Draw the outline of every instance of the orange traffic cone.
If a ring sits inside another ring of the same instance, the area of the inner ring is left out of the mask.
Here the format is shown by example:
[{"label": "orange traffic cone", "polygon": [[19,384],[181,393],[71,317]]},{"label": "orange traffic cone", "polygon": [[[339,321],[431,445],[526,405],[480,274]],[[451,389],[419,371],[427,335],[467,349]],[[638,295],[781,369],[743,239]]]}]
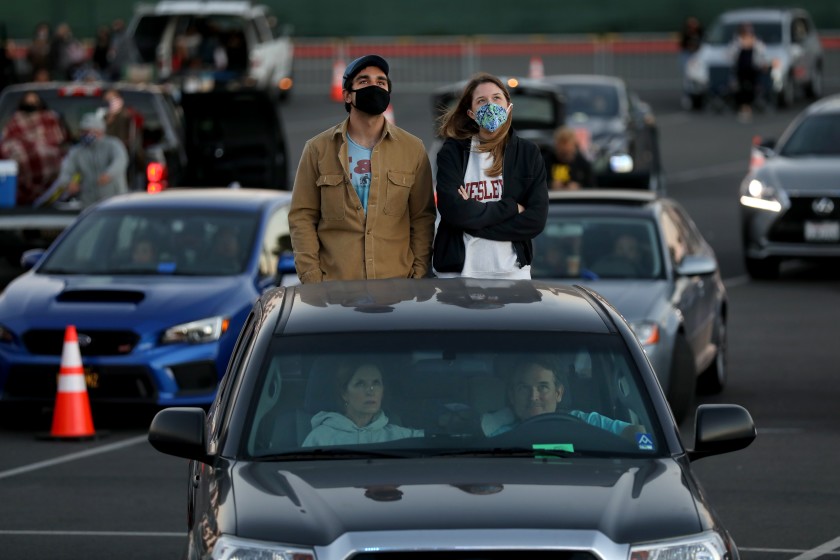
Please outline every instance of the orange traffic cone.
[{"label": "orange traffic cone", "polygon": [[342,91],[343,87],[342,80],[345,65],[342,60],[339,59],[334,62],[333,69],[331,91],[331,100],[338,102],[342,102],[344,98]]},{"label": "orange traffic cone", "polygon": [[533,56],[530,61],[529,68],[529,78],[536,79],[541,79],[545,77],[543,62],[540,56]]},{"label": "orange traffic cone", "polygon": [[76,329],[74,325],[68,325],[66,329],[58,379],[58,386],[51,431],[49,435],[50,439],[90,439],[96,437],[94,429]]},{"label": "orange traffic cone", "polygon": [[386,120],[393,124],[395,124],[395,119],[392,104],[389,104],[384,113]]}]

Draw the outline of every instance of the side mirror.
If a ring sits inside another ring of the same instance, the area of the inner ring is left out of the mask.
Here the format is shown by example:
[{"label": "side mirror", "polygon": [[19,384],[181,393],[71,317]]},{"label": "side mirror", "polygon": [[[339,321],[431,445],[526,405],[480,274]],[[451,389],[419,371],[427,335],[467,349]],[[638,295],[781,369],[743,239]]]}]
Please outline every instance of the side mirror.
[{"label": "side mirror", "polygon": [[705,255],[687,255],[677,267],[676,273],[682,276],[692,276],[713,274],[717,269],[717,263],[712,257]]},{"label": "side mirror", "polygon": [[169,407],[158,412],[153,419],[149,429],[148,438],[151,445],[161,453],[207,463],[210,459],[206,451],[206,437],[205,432],[206,414],[202,408],[194,407]]},{"label": "side mirror", "polygon": [[46,251],[45,249],[39,249],[31,249],[23,252],[20,259],[20,266],[25,270],[29,270],[35,266],[42,258]]},{"label": "side mirror", "polygon": [[697,408],[695,420],[695,434],[694,449],[688,451],[689,459],[693,461],[708,456],[725,453],[742,449],[750,445],[756,436],[756,430],[752,417],[746,409],[738,405],[728,404],[704,404]]}]

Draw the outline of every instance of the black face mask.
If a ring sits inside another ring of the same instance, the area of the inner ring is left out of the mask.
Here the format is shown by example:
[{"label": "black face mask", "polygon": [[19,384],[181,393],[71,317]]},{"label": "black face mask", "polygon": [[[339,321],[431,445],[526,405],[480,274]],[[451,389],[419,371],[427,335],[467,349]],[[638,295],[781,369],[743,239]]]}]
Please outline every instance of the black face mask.
[{"label": "black face mask", "polygon": [[41,108],[38,105],[26,104],[20,106],[20,110],[27,113],[32,113],[37,111]]},{"label": "black face mask", "polygon": [[356,102],[354,107],[363,112],[373,115],[380,115],[385,111],[390,103],[390,93],[386,90],[378,86],[369,86],[367,87],[350,91],[356,93]]}]

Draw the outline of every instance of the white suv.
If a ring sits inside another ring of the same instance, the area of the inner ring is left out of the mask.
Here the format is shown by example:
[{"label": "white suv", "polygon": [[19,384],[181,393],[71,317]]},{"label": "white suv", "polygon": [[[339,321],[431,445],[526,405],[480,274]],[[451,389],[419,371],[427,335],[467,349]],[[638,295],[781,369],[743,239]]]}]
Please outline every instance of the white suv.
[{"label": "white suv", "polygon": [[730,55],[730,46],[741,23],[750,23],[759,39],[765,43],[771,66],[764,90],[760,92],[762,99],[782,107],[789,106],[803,94],[810,98],[817,98],[822,95],[823,83],[823,51],[817,30],[808,12],[802,9],[741,9],[725,12],[718,17],[710,28],[699,50],[691,57],[686,65],[683,83],[686,99],[697,110],[707,102],[719,102],[731,99],[734,77]]},{"label": "white suv", "polygon": [[274,18],[267,7],[246,1],[232,0],[203,2],[186,0],[169,0],[153,4],[138,4],[114,63],[121,71],[131,73],[127,78],[154,79],[176,83],[189,92],[201,91],[212,88],[220,82],[233,81],[276,91],[283,98],[292,89],[293,67],[293,46],[287,26],[275,35]]}]

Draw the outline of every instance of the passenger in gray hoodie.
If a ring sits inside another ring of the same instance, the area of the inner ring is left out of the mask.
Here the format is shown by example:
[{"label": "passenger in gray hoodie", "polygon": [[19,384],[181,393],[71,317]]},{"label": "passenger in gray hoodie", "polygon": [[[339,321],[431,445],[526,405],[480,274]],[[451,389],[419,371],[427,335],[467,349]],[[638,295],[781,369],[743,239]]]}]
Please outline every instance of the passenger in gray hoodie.
[{"label": "passenger in gray hoodie", "polygon": [[384,392],[384,385],[381,370],[375,364],[363,364],[358,367],[339,371],[338,376],[339,396],[341,400],[344,412],[322,411],[314,415],[311,422],[313,429],[302,443],[303,447],[314,447],[335,445],[376,443],[414,437],[423,437],[423,430],[417,430],[390,424],[388,418],[381,409]]}]

